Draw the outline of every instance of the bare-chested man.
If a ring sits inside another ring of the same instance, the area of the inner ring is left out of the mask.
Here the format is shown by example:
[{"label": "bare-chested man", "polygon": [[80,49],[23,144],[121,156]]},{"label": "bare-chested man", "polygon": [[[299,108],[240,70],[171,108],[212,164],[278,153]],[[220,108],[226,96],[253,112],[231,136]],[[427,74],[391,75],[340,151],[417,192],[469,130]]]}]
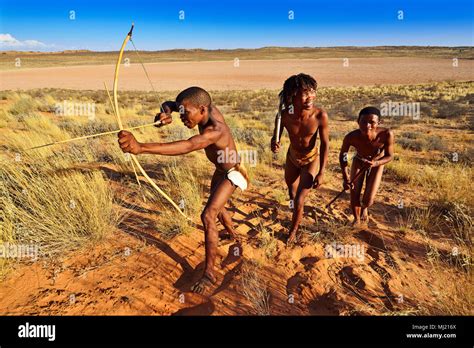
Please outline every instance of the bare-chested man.
[{"label": "bare-chested man", "polygon": [[[340,152],[339,159],[343,176],[343,185],[345,190],[350,188],[351,200],[351,207],[354,217],[354,225],[358,225],[362,222],[367,223],[369,218],[368,212],[368,208],[374,203],[374,199],[381,181],[384,165],[393,159],[394,143],[394,137],[393,132],[386,128],[378,127],[380,120],[380,110],[374,107],[366,107],[360,111],[358,119],[359,129],[352,131],[345,136]],[[352,162],[349,181],[349,175],[347,170],[348,164],[348,152],[351,146],[355,148],[357,152]],[[362,203],[360,199],[364,178],[366,183],[364,194],[363,193]],[[360,174],[353,184],[351,183],[362,170],[366,171]]]},{"label": "bare-chested man", "polygon": [[[326,167],[329,149],[329,139],[328,116],[325,111],[313,105],[316,96],[317,82],[312,76],[301,73],[292,76],[285,81],[280,96],[281,125],[279,139],[285,127],[288,131],[290,144],[286,158],[285,173],[285,180],[288,187],[290,200],[294,206],[292,222],[287,243],[291,245],[296,239],[296,234],[303,215],[305,198],[311,188],[318,188],[323,182],[323,177]],[[279,152],[280,144],[277,140],[277,120],[271,142],[271,150],[275,153]],[[320,149],[319,153],[316,142],[318,133],[320,137]],[[317,159],[319,154],[319,171]]]},{"label": "bare-chested man", "polygon": [[[188,129],[194,128],[197,124],[200,133],[186,140],[176,141],[168,143],[139,143],[131,133],[123,130],[119,134],[119,143],[122,151],[137,154],[183,155],[197,150],[204,149],[207,157],[216,167],[211,182],[211,192],[207,203],[201,215],[202,222],[205,230],[205,267],[203,275],[191,288],[192,292],[202,293],[210,286],[216,282],[214,266],[217,252],[218,240],[218,232],[216,224],[216,219],[220,221],[230,235],[235,239],[236,236],[232,224],[232,220],[225,207],[226,203],[238,186],[242,190],[247,189],[248,179],[245,170],[240,164],[236,147],[229,128],[225,122],[222,113],[212,104],[210,94],[200,87],[191,87],[178,94],[176,102],[170,101],[163,103],[162,108],[165,112],[158,114],[155,119],[161,120],[162,124],[171,123],[171,112],[179,112],[181,120]],[[235,154],[226,156],[222,154]]]}]

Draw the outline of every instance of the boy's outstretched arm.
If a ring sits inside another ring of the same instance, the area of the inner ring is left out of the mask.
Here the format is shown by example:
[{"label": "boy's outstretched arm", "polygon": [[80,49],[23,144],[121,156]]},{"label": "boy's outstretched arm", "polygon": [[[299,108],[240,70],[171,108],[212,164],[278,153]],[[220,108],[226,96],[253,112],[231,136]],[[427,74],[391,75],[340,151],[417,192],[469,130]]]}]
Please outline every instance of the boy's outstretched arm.
[{"label": "boy's outstretched arm", "polygon": [[177,155],[186,154],[198,150],[203,149],[214,143],[219,139],[221,132],[217,130],[209,130],[202,134],[196,135],[186,140],[177,141],[168,143],[139,143],[135,138],[131,132],[125,131],[118,133],[119,140],[118,141],[122,151],[134,154],[146,154]]},{"label": "boy's outstretched arm", "polygon": [[315,178],[313,186],[315,188],[319,187],[323,182],[323,177],[326,167],[328,159],[329,147],[329,132],[328,117],[327,112],[323,111],[320,118],[319,132],[320,140],[320,160],[319,171]]}]

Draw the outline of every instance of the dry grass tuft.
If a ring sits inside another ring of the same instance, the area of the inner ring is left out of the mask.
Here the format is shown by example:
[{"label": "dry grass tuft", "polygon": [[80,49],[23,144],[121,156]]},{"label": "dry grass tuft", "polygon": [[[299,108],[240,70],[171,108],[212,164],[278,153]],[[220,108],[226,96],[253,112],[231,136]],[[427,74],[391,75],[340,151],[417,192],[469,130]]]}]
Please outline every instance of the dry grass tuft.
[{"label": "dry grass tuft", "polygon": [[254,315],[270,315],[270,294],[267,285],[265,285],[259,273],[261,272],[261,266],[254,260],[246,260],[243,264],[241,274],[241,285],[242,293],[250,303]]},{"label": "dry grass tuft", "polygon": [[1,242],[12,241],[16,243],[34,245],[38,247],[40,256],[61,254],[89,243],[94,243],[101,239],[117,224],[119,217],[113,210],[113,195],[101,172],[95,171],[82,172],[70,167],[70,158],[58,156],[52,161],[33,162],[31,158],[24,158],[19,162],[12,160],[4,161],[0,175],[2,190],[0,198],[3,209],[2,228],[0,238]]}]

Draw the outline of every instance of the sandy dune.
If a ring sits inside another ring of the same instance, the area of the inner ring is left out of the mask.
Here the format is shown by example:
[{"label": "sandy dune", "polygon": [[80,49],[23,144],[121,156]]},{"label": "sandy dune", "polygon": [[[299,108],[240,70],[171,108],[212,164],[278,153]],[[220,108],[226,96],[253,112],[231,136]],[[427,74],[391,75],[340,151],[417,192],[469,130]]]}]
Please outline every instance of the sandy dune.
[{"label": "sandy dune", "polygon": [[[436,81],[455,80],[474,80],[474,60],[459,60],[459,67],[453,67],[451,59],[405,58],[354,58],[349,60],[349,66],[344,68],[342,58],[328,59],[250,60],[241,60],[238,67],[234,67],[234,61],[151,63],[146,64],[146,68],[152,80],[156,90],[179,90],[195,84],[210,90],[251,89],[279,89],[285,78],[294,73],[304,72],[315,76],[321,86],[341,86],[387,84],[412,84]],[[0,90],[42,88],[95,89],[103,89],[103,80],[111,86],[114,74],[114,65],[99,65],[95,66],[82,66],[28,69],[20,68],[13,70],[0,71]],[[120,88],[128,90],[152,90],[140,64],[132,64],[127,67],[123,66],[121,71]]]}]

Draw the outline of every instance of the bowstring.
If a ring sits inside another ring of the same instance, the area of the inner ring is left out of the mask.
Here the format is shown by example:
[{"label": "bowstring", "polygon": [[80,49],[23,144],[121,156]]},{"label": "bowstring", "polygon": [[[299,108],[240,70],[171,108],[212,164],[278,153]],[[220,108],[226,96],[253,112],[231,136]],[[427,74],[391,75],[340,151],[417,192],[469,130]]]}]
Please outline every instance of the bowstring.
[{"label": "bowstring", "polygon": [[151,86],[154,93],[155,92],[156,94],[156,91],[152,82],[147,71],[139,53],[131,37],[130,40],[131,44],[132,42],[133,47],[138,59],[139,63],[140,63]]},{"label": "bowstring", "polygon": [[[138,50],[133,40],[132,41],[132,37],[130,37],[130,41],[134,49],[134,51],[140,64],[141,65],[149,83],[152,89],[153,93],[156,93],[156,91],[149,75],[142,60]],[[138,181],[138,176],[136,173],[135,167],[134,165],[133,168]],[[142,193],[143,197],[146,202],[145,196],[142,191]],[[142,189],[140,184],[139,182],[140,187],[140,191]],[[132,160],[132,165],[133,165],[133,161]]]}]

